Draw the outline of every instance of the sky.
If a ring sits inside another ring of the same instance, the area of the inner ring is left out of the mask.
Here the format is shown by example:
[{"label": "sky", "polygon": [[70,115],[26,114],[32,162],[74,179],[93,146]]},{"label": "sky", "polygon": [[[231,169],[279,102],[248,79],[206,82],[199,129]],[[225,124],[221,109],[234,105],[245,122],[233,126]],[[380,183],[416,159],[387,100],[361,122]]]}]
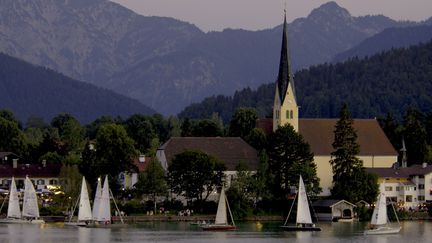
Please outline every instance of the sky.
[{"label": "sky", "polygon": [[[271,28],[281,24],[284,6],[286,5],[288,22],[300,17],[306,17],[312,10],[329,1],[330,0],[111,0],[127,7],[140,14],[147,16],[158,16],[171,17],[194,24],[204,31],[220,31],[226,28],[238,28],[250,30],[255,30]],[[339,6],[346,8],[353,16],[357,16],[382,14],[396,20],[424,20],[432,16],[432,0],[336,0]]]}]

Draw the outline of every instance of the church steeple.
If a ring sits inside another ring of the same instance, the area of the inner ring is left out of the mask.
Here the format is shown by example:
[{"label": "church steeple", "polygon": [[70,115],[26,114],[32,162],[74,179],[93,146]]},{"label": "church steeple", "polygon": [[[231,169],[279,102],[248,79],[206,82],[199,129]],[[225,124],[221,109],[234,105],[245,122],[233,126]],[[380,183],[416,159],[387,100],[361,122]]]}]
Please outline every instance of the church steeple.
[{"label": "church steeple", "polygon": [[277,80],[277,85],[279,89],[279,93],[281,102],[283,103],[285,98],[289,83],[293,84],[293,77],[291,70],[291,66],[289,56],[289,49],[288,45],[287,28],[286,16],[286,12],[285,10],[284,18],[283,31],[282,40],[282,44],[280,56],[279,70]]},{"label": "church steeple", "polygon": [[294,127],[295,131],[298,131],[298,107],[296,101],[294,83],[289,55],[289,50],[287,28],[286,15],[285,11],[284,18],[282,38],[282,44],[280,56],[279,70],[276,82],[276,86],[274,102],[273,113],[273,131],[275,131],[278,127],[286,124],[290,124]]}]

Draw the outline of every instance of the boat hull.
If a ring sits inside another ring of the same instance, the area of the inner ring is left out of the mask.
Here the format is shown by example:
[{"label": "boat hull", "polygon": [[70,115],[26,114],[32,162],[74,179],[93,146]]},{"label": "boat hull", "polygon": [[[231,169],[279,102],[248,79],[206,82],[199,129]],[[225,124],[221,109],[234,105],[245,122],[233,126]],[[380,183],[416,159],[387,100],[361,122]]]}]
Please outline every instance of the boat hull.
[{"label": "boat hull", "polygon": [[396,234],[400,232],[401,228],[401,226],[397,227],[381,227],[374,229],[366,230],[365,233],[367,235],[371,235],[388,234]]},{"label": "boat hull", "polygon": [[231,225],[222,225],[208,224],[210,225],[205,225],[201,226],[202,230],[205,231],[233,231],[237,229],[235,226]]},{"label": "boat hull", "polygon": [[299,226],[280,226],[282,230],[287,231],[321,231],[321,228],[317,227],[309,226],[303,226],[305,227]]}]

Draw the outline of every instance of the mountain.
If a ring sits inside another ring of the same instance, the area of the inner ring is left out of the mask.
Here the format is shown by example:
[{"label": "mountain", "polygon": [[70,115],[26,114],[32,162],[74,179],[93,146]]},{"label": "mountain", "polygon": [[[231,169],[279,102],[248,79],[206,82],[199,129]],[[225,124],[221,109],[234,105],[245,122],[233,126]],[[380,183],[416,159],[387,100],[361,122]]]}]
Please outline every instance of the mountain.
[{"label": "mountain", "polygon": [[[0,11],[0,51],[36,64],[51,68],[68,76],[114,90],[130,97],[135,98],[164,114],[176,113],[189,104],[212,94],[232,94],[235,90],[250,86],[255,87],[261,84],[273,81],[276,77],[280,46],[282,26],[260,31],[233,30],[229,29],[219,32],[204,33],[194,25],[170,18],[141,16],[115,3],[105,0],[2,0]],[[328,61],[335,55],[359,44],[362,40],[380,32],[386,28],[409,25],[414,23],[398,22],[383,16],[371,16],[355,17],[332,1],[312,11],[307,17],[294,20],[289,26],[289,37],[293,67],[297,69]]]},{"label": "mountain", "polygon": [[0,109],[7,109],[12,111],[19,120],[26,121],[28,117],[33,116],[43,117],[46,121],[50,121],[53,117],[63,112],[71,114],[82,123],[88,123],[104,115],[126,117],[136,113],[147,114],[155,113],[155,111],[132,99],[115,93],[106,89],[100,88],[90,84],[74,80],[54,71],[42,67],[38,67],[7,55],[0,53]]},{"label": "mountain", "polygon": [[432,39],[432,25],[423,25],[419,26],[415,26],[396,28],[389,28],[371,37],[364,40],[360,44],[349,50],[339,54],[334,57],[332,61],[335,62],[345,61],[346,60],[353,57],[357,57],[361,58],[363,57],[372,55],[389,49],[402,47],[406,47],[420,43],[426,43]]},{"label": "mountain", "polygon": [[[430,42],[406,48],[394,49],[362,59],[354,58],[343,63],[331,64],[323,64],[296,72],[294,78],[296,86],[297,101],[300,107],[300,117],[308,117],[331,118],[338,117],[340,107],[343,102],[348,103],[353,117],[360,118],[383,117],[390,111],[400,120],[408,108],[416,108],[427,113],[432,111],[432,40]],[[261,85],[256,91],[247,88],[237,92],[233,97],[220,95],[206,98],[203,102],[194,104],[187,107],[177,116],[181,118],[209,118],[214,112],[218,112],[225,122],[229,122],[234,111],[239,107],[256,107],[261,117],[271,115],[275,90],[274,83]]]}]

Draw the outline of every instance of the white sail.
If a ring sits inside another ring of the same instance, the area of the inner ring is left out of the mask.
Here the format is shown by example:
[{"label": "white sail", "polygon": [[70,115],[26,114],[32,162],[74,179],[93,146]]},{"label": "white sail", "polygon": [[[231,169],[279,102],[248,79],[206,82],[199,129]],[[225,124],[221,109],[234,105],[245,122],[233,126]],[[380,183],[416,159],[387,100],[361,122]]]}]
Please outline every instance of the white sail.
[{"label": "white sail", "polygon": [[93,217],[94,220],[98,220],[98,217],[100,204],[102,193],[101,182],[101,178],[98,178],[97,186],[94,199],[93,205],[93,209],[92,213]]},{"label": "white sail", "polygon": [[85,177],[83,177],[82,182],[81,192],[79,206],[78,217],[78,221],[81,221],[92,220],[92,214],[89,197],[86,182]]},{"label": "white sail", "polygon": [[19,199],[17,190],[14,178],[13,176],[12,179],[9,195],[9,200],[7,216],[9,218],[21,218],[21,213],[19,203]]},{"label": "white sail", "polygon": [[227,225],[228,224],[227,215],[226,202],[226,198],[224,188],[222,188],[218,204],[217,212],[215,222],[215,224]]},{"label": "white sail", "polygon": [[98,217],[97,215],[97,221],[111,221],[111,217],[110,200],[110,193],[109,195],[110,188],[109,190],[108,176],[106,176],[104,182],[104,184],[102,188],[102,193],[100,201]]},{"label": "white sail", "polygon": [[296,223],[305,224],[312,224],[311,214],[310,213],[308,200],[304,184],[301,175],[299,181],[298,196],[298,201],[297,210]]},{"label": "white sail", "polygon": [[387,224],[387,211],[386,198],[384,192],[384,187],[382,184],[380,187],[380,193],[377,199],[375,207],[372,215],[371,224],[374,225],[382,225]]},{"label": "white sail", "polygon": [[22,216],[25,217],[33,217],[38,218],[39,216],[39,210],[38,205],[36,192],[32,183],[28,177],[26,177],[25,182],[25,187],[23,205],[23,211]]}]

